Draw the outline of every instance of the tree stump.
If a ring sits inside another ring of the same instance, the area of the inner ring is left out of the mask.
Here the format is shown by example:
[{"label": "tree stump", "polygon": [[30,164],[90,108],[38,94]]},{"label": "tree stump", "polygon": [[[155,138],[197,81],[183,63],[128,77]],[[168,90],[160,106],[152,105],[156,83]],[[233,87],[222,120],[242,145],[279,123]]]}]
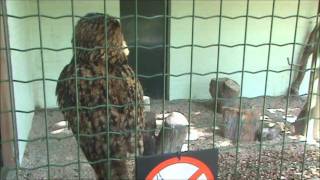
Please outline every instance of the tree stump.
[{"label": "tree stump", "polygon": [[224,137],[230,139],[234,144],[237,140],[238,132],[238,125],[240,125],[239,131],[239,142],[251,142],[256,140],[257,138],[257,133],[259,129],[260,131],[260,123],[258,113],[248,110],[242,110],[242,115],[240,119],[240,114],[239,110],[240,109],[227,107],[222,109],[223,113],[224,126],[222,129]]},{"label": "tree stump", "polygon": [[143,135],[144,151],[143,155],[152,155],[164,153],[168,153],[179,152],[181,149],[185,139],[188,132],[188,121],[185,116],[178,112],[174,112],[165,114],[164,122],[162,127],[157,137],[156,134],[156,129],[157,131],[156,122],[156,114],[152,112],[145,112],[145,127]]},{"label": "tree stump", "polygon": [[186,117],[182,114],[178,112],[172,112],[165,118],[164,122],[164,126],[160,131],[159,136],[158,134],[156,144],[157,154],[166,153],[180,152],[185,139],[188,132],[188,121]]},{"label": "tree stump", "polygon": [[[229,107],[233,107],[236,103],[237,97],[239,96],[240,92],[240,88],[239,84],[235,81],[231,79],[227,78],[218,78],[218,81],[215,80],[217,79],[212,79],[210,83],[209,90],[210,93],[214,101],[217,93],[217,108],[217,112],[221,113],[222,111],[222,107],[226,106]],[[217,89],[219,91],[216,93]]]},{"label": "tree stump", "polygon": [[[164,127],[162,127],[158,136],[156,136],[157,125],[156,124],[156,113],[149,111],[151,110],[150,105],[150,98],[146,96],[143,97],[144,104],[145,110],[144,108],[145,120],[145,127],[143,133],[144,153],[142,154],[146,156],[149,155],[153,155],[162,153],[180,152],[187,134],[188,128],[188,121],[184,115],[178,112],[166,113],[163,120],[165,122],[163,123]],[[164,116],[158,116],[161,118]]]}]

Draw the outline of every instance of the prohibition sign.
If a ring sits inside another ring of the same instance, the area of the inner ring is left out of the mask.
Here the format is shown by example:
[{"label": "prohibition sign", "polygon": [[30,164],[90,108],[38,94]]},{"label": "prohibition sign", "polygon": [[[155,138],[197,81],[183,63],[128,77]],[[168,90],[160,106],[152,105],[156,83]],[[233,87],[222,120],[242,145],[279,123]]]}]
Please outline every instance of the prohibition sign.
[{"label": "prohibition sign", "polygon": [[[181,167],[189,167],[188,170],[190,171],[186,172],[180,172],[188,176],[187,179],[192,180],[200,179],[215,180],[213,172],[210,169],[206,164],[199,160],[195,158],[188,156],[183,156],[179,157],[174,157],[166,160],[157,165],[155,168],[153,168],[146,178],[148,180],[158,179],[159,175],[161,178],[161,174],[165,174],[171,171],[171,172],[175,169],[179,169],[180,166],[180,171],[181,171]],[[176,174],[179,174],[179,172],[176,172]]]}]

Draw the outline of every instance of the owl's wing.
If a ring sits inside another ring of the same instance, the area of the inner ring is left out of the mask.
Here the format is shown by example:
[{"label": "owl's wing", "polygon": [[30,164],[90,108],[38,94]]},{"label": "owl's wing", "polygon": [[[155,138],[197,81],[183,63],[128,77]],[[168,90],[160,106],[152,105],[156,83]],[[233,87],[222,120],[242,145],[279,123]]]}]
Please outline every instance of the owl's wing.
[{"label": "owl's wing", "polygon": [[62,110],[65,108],[67,108],[75,105],[75,100],[74,93],[76,88],[75,88],[74,74],[75,74],[73,61],[70,62],[72,63],[70,63],[65,66],[60,74],[56,88],[56,93],[57,99],[59,106]]},{"label": "owl's wing", "polygon": [[126,142],[128,147],[132,147],[128,150],[132,153],[135,148],[138,150],[138,154],[143,152],[143,146],[142,131],[144,128],[143,100],[143,90],[141,85],[138,79],[136,81],[134,72],[128,64],[122,64],[124,65],[114,66],[110,67],[109,72],[111,76],[109,82],[109,103],[116,106],[111,107],[111,118],[117,125],[112,127],[118,130],[122,130],[131,132],[128,135]]}]

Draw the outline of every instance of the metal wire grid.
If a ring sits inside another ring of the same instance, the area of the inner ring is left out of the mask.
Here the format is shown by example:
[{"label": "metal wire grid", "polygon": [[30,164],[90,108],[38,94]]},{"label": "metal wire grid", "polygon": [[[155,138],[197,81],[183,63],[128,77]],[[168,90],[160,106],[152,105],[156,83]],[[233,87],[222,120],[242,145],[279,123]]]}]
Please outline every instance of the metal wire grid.
[{"label": "metal wire grid", "polygon": [[[298,72],[299,70],[294,69],[293,64],[296,46],[315,45],[318,49],[318,43],[312,44],[296,43],[297,29],[299,19],[315,19],[318,25],[318,15],[310,16],[299,15],[301,0],[298,0],[296,15],[282,16],[275,15],[275,4],[276,0],[272,0],[272,14],[264,16],[255,16],[249,15],[250,0],[246,0],[246,14],[234,17],[222,15],[223,9],[223,0],[220,0],[219,15],[209,16],[199,16],[195,15],[195,0],[192,1],[192,15],[180,16],[168,16],[167,1],[165,1],[165,11],[163,15],[149,16],[138,15],[137,0],[135,0],[135,14],[121,17],[116,19],[135,18],[135,44],[130,46],[135,48],[135,66],[136,78],[152,78],[160,76],[164,76],[163,81],[164,84],[163,91],[165,98],[166,82],[166,78],[185,76],[189,76],[190,87],[189,96],[189,108],[188,119],[190,124],[192,107],[190,103],[200,100],[193,100],[191,96],[192,92],[192,82],[193,76],[201,76],[216,75],[216,81],[220,75],[231,75],[241,73],[241,81],[240,102],[239,109],[242,114],[242,91],[245,73],[251,74],[266,73],[264,90],[263,103],[262,118],[265,114],[268,82],[268,76],[269,72],[275,73],[290,72],[288,84],[290,88],[293,71]],[[32,113],[40,110],[25,111],[14,108],[14,100],[12,87],[13,83],[29,83],[41,81],[43,86],[45,120],[46,130],[46,136],[33,139],[20,139],[15,136],[13,140],[1,141],[1,144],[9,143],[28,142],[30,143],[41,140],[46,140],[47,156],[47,164],[31,168],[25,168],[19,166],[18,154],[15,147],[15,153],[16,167],[10,169],[15,171],[18,179],[18,170],[34,170],[44,168],[48,168],[48,177],[50,180],[50,167],[65,167],[73,164],[77,164],[80,170],[80,165],[84,163],[95,164],[95,163],[108,162],[119,159],[110,157],[108,153],[108,159],[103,159],[94,162],[80,161],[80,149],[79,142],[77,153],[78,161],[64,164],[56,164],[50,163],[49,139],[54,139],[61,140],[74,137],[74,135],[59,137],[54,137],[48,136],[46,97],[46,82],[58,82],[58,79],[45,78],[45,73],[43,57],[43,50],[58,51],[72,50],[76,57],[76,50],[83,50],[92,51],[98,49],[108,49],[108,43],[103,47],[90,48],[76,47],[74,43],[72,47],[67,47],[58,49],[43,47],[41,21],[42,18],[55,19],[72,18],[72,29],[74,33],[75,19],[83,17],[74,14],[74,0],[70,0],[71,6],[71,15],[55,16],[50,16],[40,13],[40,0],[37,0],[37,14],[22,16],[17,16],[6,13],[5,0],[1,0],[2,13],[1,17],[5,19],[10,18],[19,19],[34,18],[38,18],[38,25],[40,41],[40,47],[21,49],[13,48],[9,47],[9,40],[5,38],[6,47],[1,47],[0,51],[5,51],[8,57],[10,57],[10,51],[28,52],[29,51],[40,50],[41,60],[42,78],[33,79],[26,81],[12,79],[12,69],[11,64],[8,64],[9,74],[9,80],[0,80],[0,83],[10,83],[11,91],[11,110],[3,110],[2,108],[0,113],[5,113],[10,112],[14,118],[16,113]],[[138,27],[137,23],[139,18],[144,19],[151,19],[164,18],[165,22],[164,31],[167,32],[166,22],[172,19],[178,20],[188,18],[192,18],[191,44],[187,44],[179,46],[172,46],[165,39],[163,44],[152,46],[143,46],[138,44]],[[143,75],[138,73],[138,48],[150,49],[164,48],[165,50],[163,73],[148,75]],[[205,20],[219,18],[218,37],[218,43],[203,46],[194,43],[194,25],[195,19],[201,19]],[[173,74],[167,73],[167,53],[166,48],[180,49],[188,47],[191,47],[191,60],[190,73]],[[202,48],[217,47],[217,66],[216,71],[200,73],[193,72],[193,53],[195,47]],[[243,43],[230,45],[221,43],[221,28],[223,19],[228,19],[233,20],[245,18],[245,30]],[[221,47],[233,48],[236,47],[243,47],[242,70],[230,72],[219,71],[220,51]],[[270,28],[269,39],[268,43],[254,44],[247,43],[247,31],[249,19],[255,19],[259,20],[269,18],[271,22]],[[274,19],[290,19],[295,17],[295,29],[294,38],[292,43],[277,44],[272,42],[273,25]],[[267,65],[266,69],[257,71],[248,71],[244,69],[246,57],[246,47],[261,47],[266,45],[268,48]],[[270,55],[272,46],[276,46],[280,47],[287,46],[293,46],[291,62],[289,69],[275,70],[270,69]],[[109,136],[110,133],[118,133],[109,131],[97,134],[79,134],[79,110],[94,110],[102,107],[106,108],[113,107],[124,107],[131,104],[115,105],[107,103],[92,107],[79,106],[78,92],[77,91],[76,106],[62,109],[65,111],[77,109],[77,124],[78,132],[75,137],[79,140],[80,136],[85,136],[90,137],[103,134]],[[257,146],[255,145],[239,145],[239,139],[240,121],[238,121],[238,126],[236,146],[236,160],[234,170],[234,174],[238,173],[237,167],[238,163],[239,148],[244,147]],[[261,154],[263,146],[268,146],[261,141],[259,145],[259,154],[258,163],[255,167],[259,176],[260,170],[266,168],[261,165]],[[89,80],[106,79],[107,83],[109,78],[116,78],[118,77],[108,76],[107,72],[105,77],[97,77],[89,78],[76,76],[76,88],[79,80]],[[286,136],[283,134],[282,142],[276,145],[282,145],[280,170],[279,174],[282,175],[284,146],[289,143],[285,141]],[[287,92],[286,99],[285,118],[288,114],[290,91]],[[305,166],[305,162],[306,142],[305,141],[301,177],[302,179]],[[311,68],[304,70],[306,71],[316,72],[316,64],[312,64]],[[162,101],[162,111],[164,115],[166,101],[163,97]],[[212,120],[212,127],[217,126],[216,115]],[[104,15],[108,14],[106,7],[108,3],[104,0]],[[311,92],[311,94],[306,93],[299,96],[307,96],[320,95]],[[213,148],[215,145],[215,128],[213,128]],[[224,98],[217,98],[217,90],[214,102],[217,106],[217,101]],[[5,31],[9,30],[7,24],[3,23]],[[78,175],[79,180],[82,174],[79,169]],[[310,118],[310,105],[308,111],[308,118]],[[188,131],[188,138],[190,135],[190,125]],[[134,107],[138,106],[137,99]],[[105,31],[105,36],[107,41],[107,34]],[[106,69],[108,69],[108,63],[106,63]],[[261,120],[262,126],[265,120]],[[135,145],[138,141],[135,137]],[[233,147],[223,149],[235,149]],[[75,56],[75,67],[77,61]],[[190,143],[188,139],[188,150]],[[315,77],[313,73],[312,81]],[[319,116],[314,119],[319,120]],[[69,80],[69,78],[60,81]],[[133,131],[137,132],[137,128]],[[108,57],[105,57],[106,62]],[[17,130],[14,125],[14,130]],[[217,113],[215,109],[214,114]]]}]

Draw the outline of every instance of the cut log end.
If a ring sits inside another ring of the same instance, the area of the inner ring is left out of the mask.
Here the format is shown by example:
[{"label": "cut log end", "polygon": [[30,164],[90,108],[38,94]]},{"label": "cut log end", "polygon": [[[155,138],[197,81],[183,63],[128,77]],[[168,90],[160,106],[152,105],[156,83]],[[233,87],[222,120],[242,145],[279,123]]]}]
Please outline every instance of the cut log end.
[{"label": "cut log end", "polygon": [[223,84],[224,86],[221,92],[221,95],[225,95],[223,96],[227,98],[238,97],[240,93],[240,87],[238,83],[230,79],[227,79]]},{"label": "cut log end", "polygon": [[158,136],[155,135],[156,127],[156,117],[155,113],[150,112],[146,112],[146,124],[144,136],[144,155],[152,155],[164,153],[170,153],[177,152],[181,151],[182,146],[185,140],[188,130],[188,121],[186,117],[182,114],[177,112],[167,113],[164,120],[164,125],[159,132]]},{"label": "cut log end", "polygon": [[157,154],[164,153],[170,153],[177,152],[181,151],[181,149],[187,134],[188,125],[188,121],[185,116],[180,113],[176,112],[173,112],[165,119],[164,126],[161,130],[157,138],[157,144],[156,142],[157,150]]},{"label": "cut log end", "polygon": [[[229,139],[235,143],[238,139],[240,143],[241,142],[251,142],[257,140],[257,133],[260,128],[260,123],[258,114],[255,112],[247,110],[244,110],[243,109],[241,119],[239,109],[233,108],[223,108],[223,113],[224,127],[222,128],[224,137],[228,138]],[[238,134],[238,130],[239,128],[239,132]]]},{"label": "cut log end", "polygon": [[227,106],[231,107],[235,105],[236,98],[239,96],[240,92],[240,88],[239,84],[235,81],[231,79],[227,78],[218,78],[218,81],[215,80],[217,79],[212,79],[209,86],[209,91],[211,95],[214,100],[217,100],[217,107],[217,112],[221,113],[222,111],[222,107]]}]

